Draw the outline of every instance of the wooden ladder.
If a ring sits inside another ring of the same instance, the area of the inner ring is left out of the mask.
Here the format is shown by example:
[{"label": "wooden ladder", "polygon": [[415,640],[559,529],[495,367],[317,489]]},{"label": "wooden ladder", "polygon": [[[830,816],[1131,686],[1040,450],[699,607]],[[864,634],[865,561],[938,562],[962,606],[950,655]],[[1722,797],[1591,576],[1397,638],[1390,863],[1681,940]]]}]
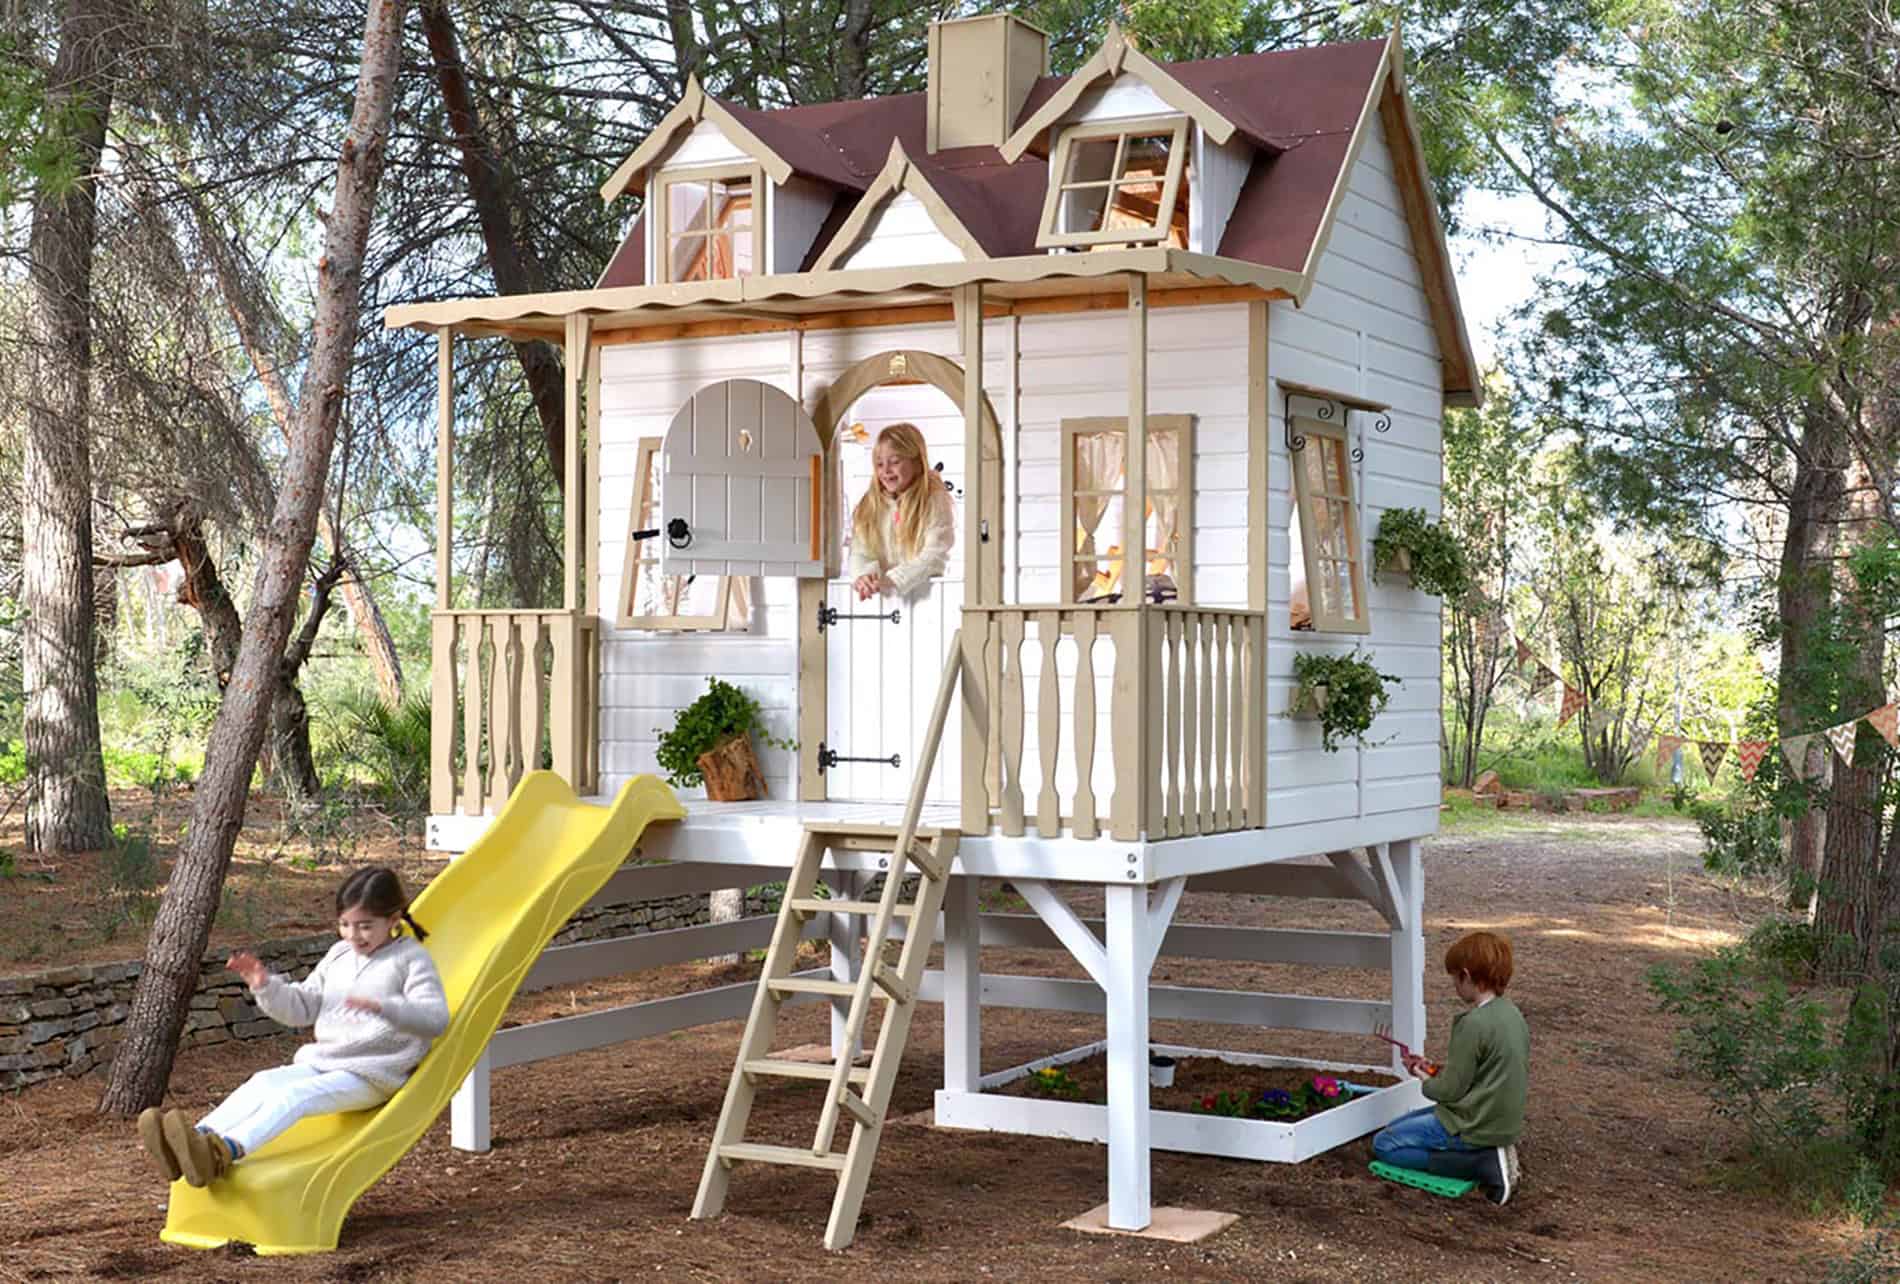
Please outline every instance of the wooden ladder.
[{"label": "wooden ladder", "polygon": [[[817,1168],[837,1174],[837,1186],[824,1240],[827,1250],[842,1250],[852,1241],[937,924],[960,834],[952,829],[919,832],[922,806],[961,666],[959,638],[954,634],[900,825],[893,836],[887,827],[808,825],[788,879],[779,915],[690,1216],[696,1219],[713,1218],[722,1212],[734,1164],[750,1162]],[[810,1147],[747,1143],[745,1136],[759,1080],[772,1077],[824,1081],[827,1088]],[[780,1009],[786,998],[807,993],[851,1000],[840,1040],[844,1055],[830,1064],[795,1061],[773,1055]],[[862,962],[853,981],[792,975],[805,920],[819,913],[866,915],[870,919]],[[888,841],[890,855],[881,898],[877,902],[825,899],[815,893],[824,855],[832,847],[882,851]],[[874,999],[885,1005],[868,1067],[853,1064]],[[885,948],[893,919],[907,920],[901,951],[894,966],[885,959]],[[843,1152],[831,1148],[841,1113],[849,1118],[853,1130]],[[902,902],[901,888],[912,868],[919,874],[916,899]]]}]

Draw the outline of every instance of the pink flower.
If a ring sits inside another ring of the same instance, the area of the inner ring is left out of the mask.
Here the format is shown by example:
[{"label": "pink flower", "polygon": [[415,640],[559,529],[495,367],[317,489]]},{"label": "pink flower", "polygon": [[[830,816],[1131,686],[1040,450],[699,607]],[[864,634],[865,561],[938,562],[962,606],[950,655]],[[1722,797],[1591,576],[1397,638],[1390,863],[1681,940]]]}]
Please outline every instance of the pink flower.
[{"label": "pink flower", "polygon": [[1203,1109],[1208,1110],[1214,1109],[1216,1104],[1216,1099],[1213,1095],[1208,1095],[1203,1097],[1201,1104]]},{"label": "pink flower", "polygon": [[1324,1076],[1315,1076],[1313,1080],[1313,1086],[1321,1095],[1329,1098],[1339,1096],[1342,1087],[1336,1079]]}]

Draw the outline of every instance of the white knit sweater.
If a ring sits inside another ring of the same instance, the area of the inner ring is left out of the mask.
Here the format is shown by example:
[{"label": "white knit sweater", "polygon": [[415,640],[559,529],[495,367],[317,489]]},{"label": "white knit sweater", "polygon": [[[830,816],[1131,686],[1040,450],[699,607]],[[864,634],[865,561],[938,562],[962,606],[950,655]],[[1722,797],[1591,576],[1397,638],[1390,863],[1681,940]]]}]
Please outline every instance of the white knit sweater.
[{"label": "white knit sweater", "polygon": [[882,572],[895,596],[907,599],[917,594],[944,573],[955,541],[956,514],[950,496],[935,476],[925,479],[930,488],[922,547],[910,558],[901,560],[893,546],[896,542],[889,530],[874,529],[869,540],[855,530],[849,561],[849,578],[854,579],[866,574]]},{"label": "white knit sweater", "polygon": [[[393,1094],[423,1057],[433,1040],[447,1029],[450,1017],[440,977],[425,947],[405,934],[366,956],[358,955],[346,941],[338,941],[305,979],[294,983],[273,972],[253,994],[261,1010],[275,1021],[294,1027],[315,1026],[315,1042],[300,1047],[293,1061],[324,1071],[350,1071]],[[345,1001],[352,997],[375,999],[382,1007],[381,1015],[344,1007]]]}]

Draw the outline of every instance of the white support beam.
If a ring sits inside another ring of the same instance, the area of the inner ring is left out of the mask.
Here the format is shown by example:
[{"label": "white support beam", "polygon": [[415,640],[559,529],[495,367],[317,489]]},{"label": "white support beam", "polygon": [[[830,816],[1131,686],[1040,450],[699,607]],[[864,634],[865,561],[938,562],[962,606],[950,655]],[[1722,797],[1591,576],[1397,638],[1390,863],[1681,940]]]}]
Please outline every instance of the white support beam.
[{"label": "white support beam", "polygon": [[[831,914],[828,918],[827,935],[830,946],[829,973],[831,979],[849,983],[856,979],[863,954],[863,940],[866,924],[863,915]],[[834,995],[830,1000],[830,1049],[833,1060],[856,1059],[857,1046],[846,1047],[850,998]],[[844,871],[827,871],[824,875],[836,898],[855,900],[868,881],[868,876]]]},{"label": "white support beam", "polygon": [[[776,916],[759,915],[721,923],[693,926],[554,947],[545,950],[520,987],[523,992],[661,967],[677,963],[764,948],[771,940]],[[820,924],[815,918],[803,924],[803,937],[817,936]]]},{"label": "white support beam", "polygon": [[1369,904],[1392,926],[1397,926],[1398,916],[1369,867],[1357,860],[1351,851],[1337,851],[1328,853],[1327,859],[1340,874],[1344,876],[1359,897]]},{"label": "white support beam", "polygon": [[1107,1123],[1109,1195],[1108,1225],[1115,1230],[1144,1230],[1151,1221],[1151,1127],[1148,1077],[1150,1004],[1148,961],[1152,956],[1146,886],[1110,886],[1105,889],[1108,964],[1103,993],[1107,1010]]},{"label": "white support beam", "polygon": [[1155,890],[1158,894],[1151,897],[1148,912],[1148,929],[1150,949],[1144,971],[1151,973],[1156,959],[1162,951],[1166,936],[1186,885],[1186,877],[1178,877],[1161,883]]},{"label": "white support beam", "polygon": [[[943,1088],[948,1091],[977,1092],[981,1071],[981,973],[980,966],[981,922],[978,879],[965,877],[953,878],[946,891],[941,938],[943,942]],[[1041,926],[1039,921],[1023,915],[1026,920]]]},{"label": "white support beam", "polygon": [[[1376,1024],[1393,1024],[1392,1004],[1384,1000],[1366,1000],[1150,985],[1147,989],[1147,1010],[1152,1019],[1370,1035]],[[983,977],[982,998],[984,1006],[1033,1010],[1101,1014],[1107,1010],[1103,990],[1088,980],[988,974]],[[918,996],[928,1001],[942,1001],[944,981],[940,972],[927,972]]]},{"label": "white support beam", "polygon": [[452,1098],[450,1110],[452,1148],[474,1153],[486,1153],[491,1149],[492,1139],[490,1117],[490,1053],[485,1050],[476,1060],[469,1073]]},{"label": "white support beam", "polygon": [[[1047,883],[1040,880],[1017,880],[1012,885],[1099,987],[1106,989],[1109,984],[1109,960],[1103,944],[1082,922],[1073,907]],[[1134,888],[1145,895],[1146,888]]]},{"label": "white support beam", "polygon": [[1395,930],[1412,921],[1406,894],[1398,881],[1390,854],[1390,844],[1378,844],[1368,849],[1369,856],[1376,858],[1377,866],[1382,876],[1384,889],[1388,897],[1395,916],[1394,924]]},{"label": "white support beam", "polygon": [[[1425,960],[1422,919],[1423,879],[1419,845],[1414,839],[1392,843],[1389,858],[1395,887],[1399,889],[1407,912],[1391,934],[1391,979],[1392,985],[1391,1024],[1393,1037],[1422,1053],[1427,1035],[1423,983]],[[1395,1048],[1391,1052],[1394,1071],[1403,1071]]]},{"label": "white support beam", "polygon": [[[1385,971],[1389,965],[1390,934],[1386,932],[1348,932],[1312,929],[1274,929],[1223,925],[1171,923],[1168,927],[1158,957],[1213,959],[1228,961],[1292,964],[1307,967],[1346,967]],[[981,945],[1002,949],[1062,949],[1063,944],[1039,917],[1032,914],[982,914],[979,918]],[[1091,933],[1100,934],[1106,926],[1101,918],[1081,918],[1081,922]],[[942,936],[947,946],[954,934],[946,917]],[[894,924],[893,937],[902,937],[905,924]]]}]

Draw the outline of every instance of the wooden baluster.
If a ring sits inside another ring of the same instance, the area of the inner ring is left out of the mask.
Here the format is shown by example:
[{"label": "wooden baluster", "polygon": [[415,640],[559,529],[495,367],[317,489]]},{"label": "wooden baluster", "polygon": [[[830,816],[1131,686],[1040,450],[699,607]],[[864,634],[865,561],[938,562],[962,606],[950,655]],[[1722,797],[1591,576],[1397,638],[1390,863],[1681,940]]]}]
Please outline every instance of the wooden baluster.
[{"label": "wooden baluster", "polygon": [[506,615],[491,614],[483,617],[482,630],[487,640],[487,657],[484,663],[487,694],[484,711],[484,719],[488,750],[483,772],[484,798],[487,809],[494,810],[504,801],[503,784],[505,777],[506,740],[503,725],[508,699],[505,683],[503,632]]},{"label": "wooden baluster", "polygon": [[986,745],[985,775],[987,794],[992,808],[1000,808],[1003,789],[1002,744],[1002,728],[999,702],[1002,692],[1002,621],[1000,615],[993,613],[987,617],[985,633],[985,681],[991,703],[990,735]]},{"label": "wooden baluster", "polygon": [[1096,699],[1093,651],[1096,635],[1096,611],[1080,610],[1073,614],[1074,635],[1078,651],[1074,704],[1074,735],[1077,782],[1073,805],[1072,827],[1076,838],[1093,839],[1098,833],[1095,796],[1092,785],[1096,733]]},{"label": "wooden baluster", "polygon": [[1000,668],[1002,677],[1002,743],[1003,785],[1000,807],[1001,832],[1008,836],[1021,836],[1025,831],[1024,804],[1021,774],[1024,739],[1024,687],[1021,666],[1021,649],[1024,636],[1025,617],[1022,612],[1010,611],[1003,616],[1001,629],[1002,649]]},{"label": "wooden baluster", "polygon": [[542,769],[542,753],[548,730],[548,704],[549,690],[547,649],[549,645],[545,615],[535,614],[526,621],[526,680],[524,684],[527,710],[526,742],[524,748],[524,765],[528,772]]},{"label": "wooden baluster", "polygon": [[1242,761],[1245,765],[1245,824],[1251,828],[1265,827],[1267,819],[1266,655],[1264,617],[1249,617],[1245,635],[1245,693],[1243,701],[1246,728]]},{"label": "wooden baluster", "polygon": [[495,728],[493,760],[496,764],[497,796],[510,797],[521,776],[519,734],[521,686],[521,673],[519,647],[516,636],[516,617],[510,614],[495,617],[497,662],[495,697],[492,702]]},{"label": "wooden baluster", "polygon": [[462,810],[465,815],[481,815],[484,809],[482,766],[484,713],[483,646],[485,639],[484,617],[474,613],[463,620],[466,651],[463,715],[464,783]]},{"label": "wooden baluster", "polygon": [[1140,640],[1138,652],[1141,718],[1140,734],[1144,757],[1140,772],[1144,787],[1141,820],[1143,834],[1151,841],[1167,837],[1167,797],[1164,785],[1167,757],[1165,729],[1167,722],[1163,657],[1166,641],[1166,620],[1164,612],[1138,607],[1133,610],[1140,626],[1131,630]]},{"label": "wooden baluster", "polygon": [[1202,674],[1198,654],[1199,613],[1177,613],[1172,627],[1180,633],[1181,640],[1177,648],[1178,689],[1181,706],[1182,738],[1181,776],[1182,812],[1180,819],[1182,833],[1196,836],[1200,831],[1199,781],[1200,765],[1196,760],[1199,741],[1199,687]]},{"label": "wooden baluster", "polygon": [[1233,635],[1233,617],[1224,615],[1215,618],[1212,638],[1213,660],[1209,688],[1214,710],[1211,753],[1210,794],[1214,830],[1225,832],[1235,828],[1229,802],[1229,725],[1234,715],[1229,676],[1230,669],[1228,651]]},{"label": "wooden baluster", "polygon": [[1115,785],[1111,803],[1111,833],[1117,840],[1140,839],[1153,774],[1146,769],[1151,761],[1159,763],[1143,731],[1149,724],[1145,702],[1144,630],[1147,626],[1146,613],[1138,610],[1111,610],[1107,615],[1108,631],[1114,645],[1114,662],[1111,691],[1111,761]]},{"label": "wooden baluster", "polygon": [[551,617],[552,659],[550,714],[552,768],[571,788],[578,784],[578,764],[576,760],[576,690],[574,678],[578,657],[576,620],[574,616],[563,614]]},{"label": "wooden baluster", "polygon": [[588,661],[585,692],[588,705],[587,741],[586,748],[588,789],[590,793],[599,793],[601,776],[601,703],[600,699],[601,679],[601,631],[596,621],[590,618],[586,627]]},{"label": "wooden baluster", "polygon": [[455,742],[457,621],[453,615],[437,614],[431,620],[432,635],[430,785],[431,811],[439,816],[455,812],[456,778],[454,763]]},{"label": "wooden baluster", "polygon": [[1182,657],[1179,645],[1181,618],[1179,612],[1163,611],[1156,616],[1162,629],[1162,648],[1167,660],[1155,668],[1166,704],[1166,726],[1165,773],[1166,797],[1163,827],[1158,827],[1169,838],[1183,833],[1181,799]]},{"label": "wooden baluster", "polygon": [[1043,611],[1037,615],[1037,629],[1042,652],[1042,661],[1038,716],[1038,746],[1042,775],[1037,812],[1037,828],[1044,837],[1057,837],[1061,827],[1059,798],[1056,785],[1060,731],[1060,699],[1056,652],[1061,636],[1061,616],[1055,611]]},{"label": "wooden baluster", "polygon": [[1197,632],[1197,657],[1197,682],[1201,703],[1201,746],[1198,758],[1200,774],[1199,798],[1201,833],[1213,833],[1225,828],[1217,819],[1214,799],[1216,776],[1214,756],[1216,694],[1218,681],[1215,668],[1218,645],[1218,630],[1222,617],[1202,614]]}]

